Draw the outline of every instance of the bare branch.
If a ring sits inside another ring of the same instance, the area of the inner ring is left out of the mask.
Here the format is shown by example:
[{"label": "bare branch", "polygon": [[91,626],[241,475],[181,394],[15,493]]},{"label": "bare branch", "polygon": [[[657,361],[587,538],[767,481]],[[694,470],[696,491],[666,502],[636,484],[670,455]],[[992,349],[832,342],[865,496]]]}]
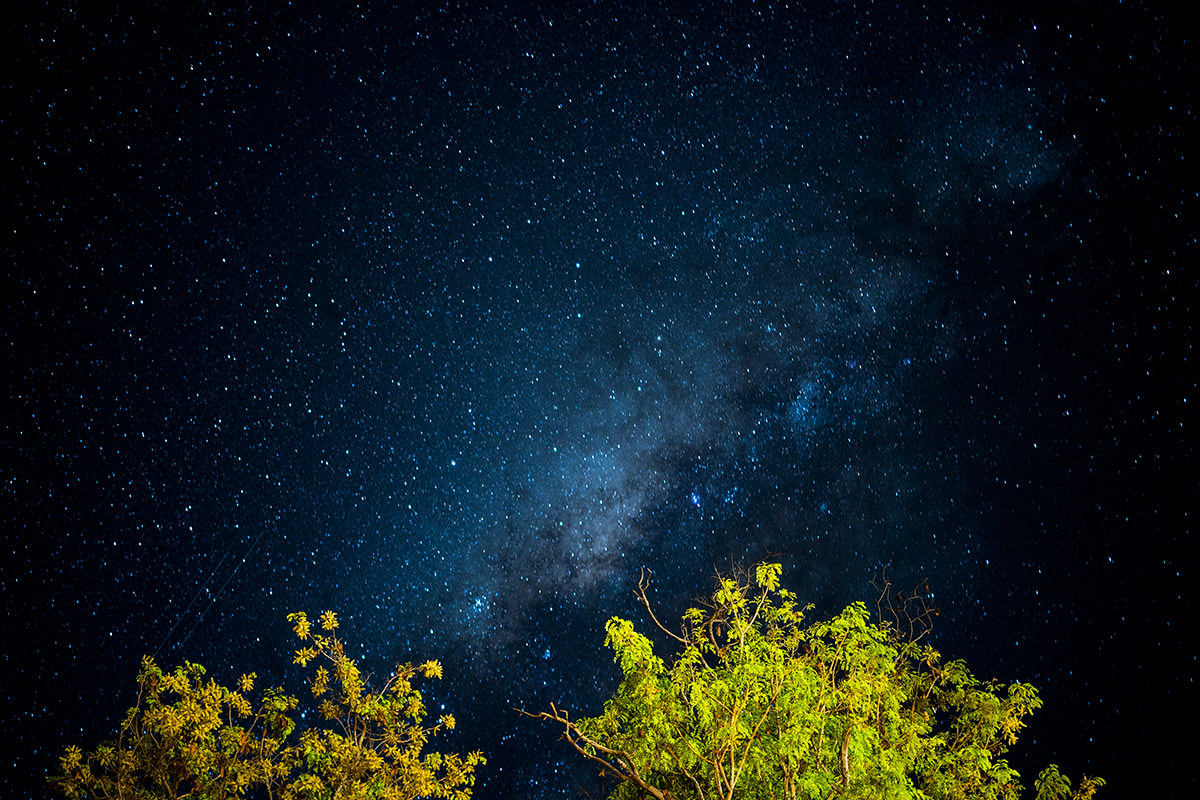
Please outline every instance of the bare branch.
[{"label": "bare branch", "polygon": [[933,618],[939,615],[939,610],[928,602],[931,592],[928,580],[924,579],[910,592],[894,591],[886,566],[881,571],[880,578],[872,580],[872,585],[879,593],[876,602],[876,619],[880,626],[890,626],[898,637],[907,642],[914,643],[928,635],[933,629]]},{"label": "bare branch", "polygon": [[634,591],[635,595],[642,603],[654,624],[663,632],[675,640],[685,645],[690,644],[686,639],[676,634],[662,625],[655,615],[650,604],[647,596],[647,592],[650,582],[651,571],[642,566],[640,573],[638,588]]},{"label": "bare branch", "polygon": [[[670,800],[670,794],[645,782],[637,769],[632,755],[624,751],[605,746],[584,734],[576,724],[569,719],[568,712],[560,710],[551,702],[551,711],[534,714],[519,708],[513,709],[522,715],[537,719],[545,719],[564,725],[564,739],[578,752],[590,760],[601,765],[621,780],[633,783],[648,793],[657,800]],[[603,758],[588,750],[589,747],[610,757],[611,760]]]}]

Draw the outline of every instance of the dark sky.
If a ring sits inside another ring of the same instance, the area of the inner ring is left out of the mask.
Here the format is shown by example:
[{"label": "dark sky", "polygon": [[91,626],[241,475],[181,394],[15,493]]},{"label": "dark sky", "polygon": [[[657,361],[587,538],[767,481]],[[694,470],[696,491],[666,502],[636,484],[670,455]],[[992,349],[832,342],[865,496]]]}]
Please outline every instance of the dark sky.
[{"label": "dark sky", "polygon": [[1183,554],[1198,493],[1185,405],[1195,394],[1196,183],[1184,142],[1196,133],[1187,31],[1168,3],[678,3],[597,2],[562,4],[411,3],[365,10],[348,3],[236,4],[23,3],[6,17],[0,133],[6,158],[2,349],[6,387],[1,468],[0,637],[5,748],[0,795],[33,793],[66,744],[96,745],[132,703],[139,658],[200,661],[221,681],[255,668],[264,681],[294,684],[288,611],[336,609],[356,655],[377,674],[398,660],[442,659],[447,677],[427,693],[461,721],[440,747],[488,753],[476,797],[582,797],[594,776],[549,729],[515,715],[512,705],[597,711],[617,680],[602,634],[609,615],[639,617],[630,590],[646,564],[667,618],[705,591],[715,570],[777,554],[788,585],[827,614],[870,593],[883,566],[901,586],[928,579],[941,609],[936,644],[984,677],[1035,682],[1047,700],[1012,759],[1030,781],[1044,762],[1108,777],[1111,798],[1186,796],[1196,774],[1169,719],[1194,709],[1196,649],[1181,629],[1193,616],[1194,561]]}]

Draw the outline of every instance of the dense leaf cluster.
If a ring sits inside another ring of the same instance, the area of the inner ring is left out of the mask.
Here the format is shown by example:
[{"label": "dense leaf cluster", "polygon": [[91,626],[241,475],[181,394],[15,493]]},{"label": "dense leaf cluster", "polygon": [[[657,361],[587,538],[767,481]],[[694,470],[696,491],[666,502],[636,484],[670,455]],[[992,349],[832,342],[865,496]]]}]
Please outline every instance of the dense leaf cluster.
[{"label": "dense leaf cluster", "polygon": [[256,674],[243,674],[233,690],[205,677],[204,667],[190,663],[164,673],[150,657],[144,657],[138,679],[138,703],[128,711],[115,739],[86,754],[72,746],[60,759],[61,774],[50,780],[68,798],[181,800],[186,797],[213,800],[259,796],[282,800],[357,799],[406,800],[429,797],[465,800],[471,796],[475,767],[485,762],[481,754],[421,753],[432,736],[454,727],[454,718],[443,715],[435,725],[425,726],[426,710],[420,692],[412,685],[415,677],[440,678],[443,672],[438,662],[399,665],[383,687],[371,691],[335,633],[339,621],[328,610],[320,618],[321,633],[315,633],[305,613],[288,615],[302,644],[293,661],[303,666],[316,662],[311,688],[322,723],[298,732],[294,716],[299,700],[274,687],[251,700]]},{"label": "dense leaf cluster", "polygon": [[[687,610],[679,634],[660,626],[680,647],[670,664],[655,654],[652,642],[626,620],[614,617],[607,623],[607,639],[624,678],[600,716],[573,720],[560,708],[536,715],[562,724],[569,743],[620,781],[610,800],[710,800],[829,800],[843,798],[911,800],[1015,800],[1020,793],[1019,775],[1003,757],[1041,701],[1033,685],[980,682],[962,661],[944,661],[940,653],[915,639],[899,637],[893,625],[873,622],[864,604],[856,602],[828,621],[808,622],[794,595],[780,586],[781,565],[761,564],[752,572],[721,579],[707,607]],[[1087,800],[1104,781],[1086,777],[1075,791],[1055,766],[1049,768],[1036,781],[1037,800]],[[643,585],[639,596],[650,610]]]}]

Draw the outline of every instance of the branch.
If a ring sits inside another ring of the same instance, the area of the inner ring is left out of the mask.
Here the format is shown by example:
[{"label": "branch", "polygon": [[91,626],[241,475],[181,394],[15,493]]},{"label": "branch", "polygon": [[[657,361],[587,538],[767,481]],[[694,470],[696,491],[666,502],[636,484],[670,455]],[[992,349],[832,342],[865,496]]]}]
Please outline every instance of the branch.
[{"label": "branch", "polygon": [[672,638],[686,646],[690,644],[687,640],[671,631],[661,624],[655,615],[648,600],[646,592],[649,587],[651,571],[642,566],[640,571],[639,582],[635,595],[641,602],[646,609],[653,623],[662,631]]},{"label": "branch", "polygon": [[[570,721],[565,711],[560,712],[552,702],[550,712],[531,713],[519,708],[513,708],[521,715],[537,719],[544,719],[563,724],[565,729],[563,737],[576,751],[612,772],[618,779],[633,783],[657,800],[671,800],[670,794],[651,785],[644,780],[634,764],[634,758],[627,752],[607,747],[584,734],[575,722]],[[584,744],[610,757],[612,761],[600,757],[583,746]],[[614,765],[614,760],[620,766]]]},{"label": "branch", "polygon": [[844,792],[848,787],[850,778],[849,769],[849,745],[852,728],[848,721],[841,741],[840,758],[842,786]]},{"label": "branch", "polygon": [[[700,783],[690,770],[688,770],[674,749],[668,751],[678,766],[681,772],[691,781],[697,792],[697,798],[703,798],[704,792]],[[698,756],[700,754],[688,742],[689,745]]]},{"label": "branch", "polygon": [[843,733],[840,749],[840,765],[841,779],[840,784],[835,783],[830,788],[829,794],[826,796],[826,800],[831,800],[835,795],[843,793],[847,790],[849,782],[849,754],[848,750],[851,731],[852,729],[848,720]]},{"label": "branch", "polygon": [[[876,601],[877,621],[881,626],[888,622],[893,626],[897,636],[910,643],[915,643],[930,633],[933,627],[933,618],[939,615],[939,610],[927,602],[927,597],[931,594],[928,580],[923,580],[908,594],[902,591],[892,592],[892,583],[887,574],[887,568],[885,565],[878,580],[872,580],[872,586],[880,592]],[[891,618],[885,621],[885,615]]]},{"label": "branch", "polygon": [[741,758],[734,775],[734,783],[738,780],[749,759],[752,746],[758,739],[759,731],[776,708],[777,699],[782,688],[779,684],[773,687],[772,699],[765,709],[748,737]]}]

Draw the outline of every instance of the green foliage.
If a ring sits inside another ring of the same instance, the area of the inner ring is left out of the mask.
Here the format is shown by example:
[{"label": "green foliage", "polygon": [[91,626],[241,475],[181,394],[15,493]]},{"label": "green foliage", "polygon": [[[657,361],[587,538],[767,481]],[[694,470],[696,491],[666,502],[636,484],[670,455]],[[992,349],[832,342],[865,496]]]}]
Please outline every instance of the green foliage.
[{"label": "green foliage", "polygon": [[[664,661],[631,622],[615,617],[606,624],[606,645],[612,648],[624,679],[599,716],[575,720],[559,709],[533,715],[562,724],[569,744],[620,781],[610,800],[652,797],[661,800],[829,800],[833,798],[916,800],[1015,800],[1020,794],[1019,776],[1003,757],[1041,701],[1034,686],[979,681],[962,661],[945,661],[935,649],[898,635],[895,626],[873,622],[864,604],[854,603],[829,620],[809,623],[794,594],[780,587],[781,564],[759,564],[752,573],[721,578],[709,604],[685,612],[680,634],[658,626],[680,646],[672,662]],[[1089,800],[1103,781],[1087,777],[1075,793],[1052,766],[1037,781],[1037,800]],[[642,581],[638,596],[653,617]]]},{"label": "green foliage", "polygon": [[383,687],[371,691],[335,633],[338,618],[327,610],[320,618],[321,633],[316,633],[304,612],[288,616],[303,646],[295,652],[294,664],[316,664],[310,688],[323,724],[299,732],[293,716],[299,702],[278,688],[268,689],[252,702],[255,673],[242,675],[234,691],[207,678],[201,665],[187,663],[166,674],[147,656],[141,664],[137,704],[127,712],[115,740],[106,742],[85,755],[79,747],[69,747],[60,759],[62,774],[49,781],[68,798],[181,800],[187,798],[214,800],[262,795],[283,800],[409,800],[415,798],[470,798],[475,768],[485,760],[477,751],[466,755],[421,752],[432,736],[454,727],[454,717],[444,716],[433,726],[424,726],[426,711],[420,692],[412,686],[415,677],[442,678],[438,662],[399,665]]},{"label": "green foliage", "polygon": [[1035,781],[1036,800],[1092,800],[1098,788],[1104,786],[1105,782],[1102,778],[1090,777],[1085,776],[1076,790],[1072,791],[1070,782],[1068,778],[1060,774],[1058,766],[1052,764],[1043,770]]}]

